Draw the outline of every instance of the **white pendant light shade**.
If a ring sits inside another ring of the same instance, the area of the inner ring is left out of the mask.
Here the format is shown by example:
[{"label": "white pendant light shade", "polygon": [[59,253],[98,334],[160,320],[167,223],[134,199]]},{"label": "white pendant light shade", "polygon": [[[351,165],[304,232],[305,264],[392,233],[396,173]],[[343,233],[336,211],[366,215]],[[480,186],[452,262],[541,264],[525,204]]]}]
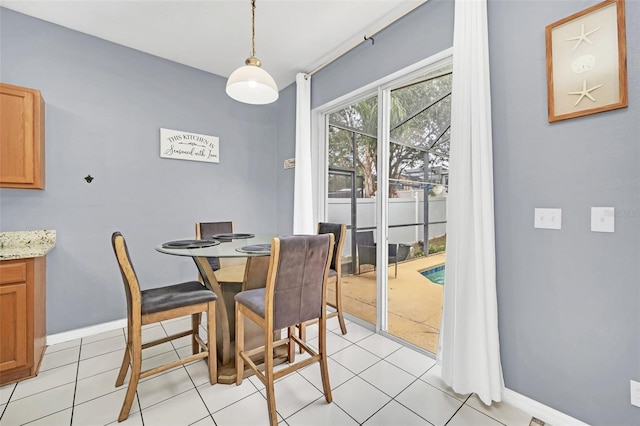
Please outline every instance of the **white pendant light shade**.
[{"label": "white pendant light shade", "polygon": [[271,103],[277,100],[279,96],[278,88],[274,80],[269,73],[264,70],[258,65],[248,64],[237,69],[231,74],[227,82],[226,89],[226,93],[232,98],[238,101],[245,103],[258,105]]},{"label": "white pendant light shade", "polygon": [[269,73],[262,69],[260,61],[256,58],[255,47],[255,18],[256,0],[251,0],[252,13],[251,56],[245,60],[245,65],[237,69],[229,76],[226,87],[226,93],[232,98],[238,101],[249,104],[259,105],[271,103],[277,100],[279,96],[278,88],[274,80]]}]

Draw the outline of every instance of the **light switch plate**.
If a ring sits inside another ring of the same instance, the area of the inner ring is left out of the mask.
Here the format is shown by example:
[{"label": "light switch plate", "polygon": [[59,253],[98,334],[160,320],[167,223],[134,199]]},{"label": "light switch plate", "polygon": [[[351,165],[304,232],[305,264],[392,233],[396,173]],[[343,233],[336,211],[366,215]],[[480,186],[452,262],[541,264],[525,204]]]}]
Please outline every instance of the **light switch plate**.
[{"label": "light switch plate", "polygon": [[555,208],[535,208],[534,228],[547,229],[554,229],[558,230],[561,229],[562,215],[562,210]]},{"label": "light switch plate", "polygon": [[640,382],[634,381],[635,380],[630,380],[630,382],[631,404],[635,406],[640,407]]},{"label": "light switch plate", "polygon": [[615,230],[615,207],[591,207],[591,231],[596,232],[608,232],[613,233]]},{"label": "light switch plate", "polygon": [[295,158],[284,159],[284,169],[290,169],[295,167]]}]

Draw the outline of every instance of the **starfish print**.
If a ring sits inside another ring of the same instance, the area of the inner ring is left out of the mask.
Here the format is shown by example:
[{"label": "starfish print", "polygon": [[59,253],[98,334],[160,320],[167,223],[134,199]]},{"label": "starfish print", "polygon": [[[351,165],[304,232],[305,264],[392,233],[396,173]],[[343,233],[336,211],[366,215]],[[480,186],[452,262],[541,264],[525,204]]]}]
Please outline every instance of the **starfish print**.
[{"label": "starfish print", "polygon": [[581,91],[568,92],[569,95],[580,95],[580,96],[573,106],[578,106],[578,105],[582,100],[584,97],[588,97],[591,101],[596,102],[596,99],[589,93],[591,92],[603,86],[602,85],[602,84],[597,85],[589,89],[587,89],[587,81],[583,79],[583,87]]},{"label": "starfish print", "polygon": [[581,26],[581,31],[580,35],[573,37],[567,38],[566,41],[577,40],[577,42],[572,50],[573,51],[575,51],[582,41],[584,41],[590,44],[594,43],[587,37],[601,28],[599,27],[598,27],[586,33],[585,32],[585,26],[583,23]]}]

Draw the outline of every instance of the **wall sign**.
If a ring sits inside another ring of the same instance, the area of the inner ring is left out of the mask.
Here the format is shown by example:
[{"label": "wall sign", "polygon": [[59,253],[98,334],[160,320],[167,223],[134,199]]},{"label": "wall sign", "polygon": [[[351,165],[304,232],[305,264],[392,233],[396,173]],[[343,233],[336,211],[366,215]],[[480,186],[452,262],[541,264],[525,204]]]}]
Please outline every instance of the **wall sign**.
[{"label": "wall sign", "polygon": [[626,46],[624,0],[605,0],[605,1],[547,26],[546,31],[546,46],[549,122],[567,119],[611,110],[628,106],[627,91]]},{"label": "wall sign", "polygon": [[219,138],[215,136],[205,135],[162,128],[160,130],[160,157],[166,158],[208,162],[219,163]]}]

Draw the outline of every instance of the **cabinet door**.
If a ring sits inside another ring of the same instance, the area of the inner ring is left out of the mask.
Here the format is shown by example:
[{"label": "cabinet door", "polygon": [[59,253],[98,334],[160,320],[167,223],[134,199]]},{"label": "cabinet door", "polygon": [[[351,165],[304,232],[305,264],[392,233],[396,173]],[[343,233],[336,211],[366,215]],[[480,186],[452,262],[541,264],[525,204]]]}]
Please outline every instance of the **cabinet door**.
[{"label": "cabinet door", "polygon": [[4,84],[0,84],[0,187],[35,189],[42,189],[44,185],[44,166],[43,133],[42,118],[43,120],[42,101],[39,91]]},{"label": "cabinet door", "polygon": [[28,320],[27,315],[27,283],[0,285],[0,334],[1,338],[0,347],[0,371],[4,371],[18,367],[27,366],[27,324]]}]

